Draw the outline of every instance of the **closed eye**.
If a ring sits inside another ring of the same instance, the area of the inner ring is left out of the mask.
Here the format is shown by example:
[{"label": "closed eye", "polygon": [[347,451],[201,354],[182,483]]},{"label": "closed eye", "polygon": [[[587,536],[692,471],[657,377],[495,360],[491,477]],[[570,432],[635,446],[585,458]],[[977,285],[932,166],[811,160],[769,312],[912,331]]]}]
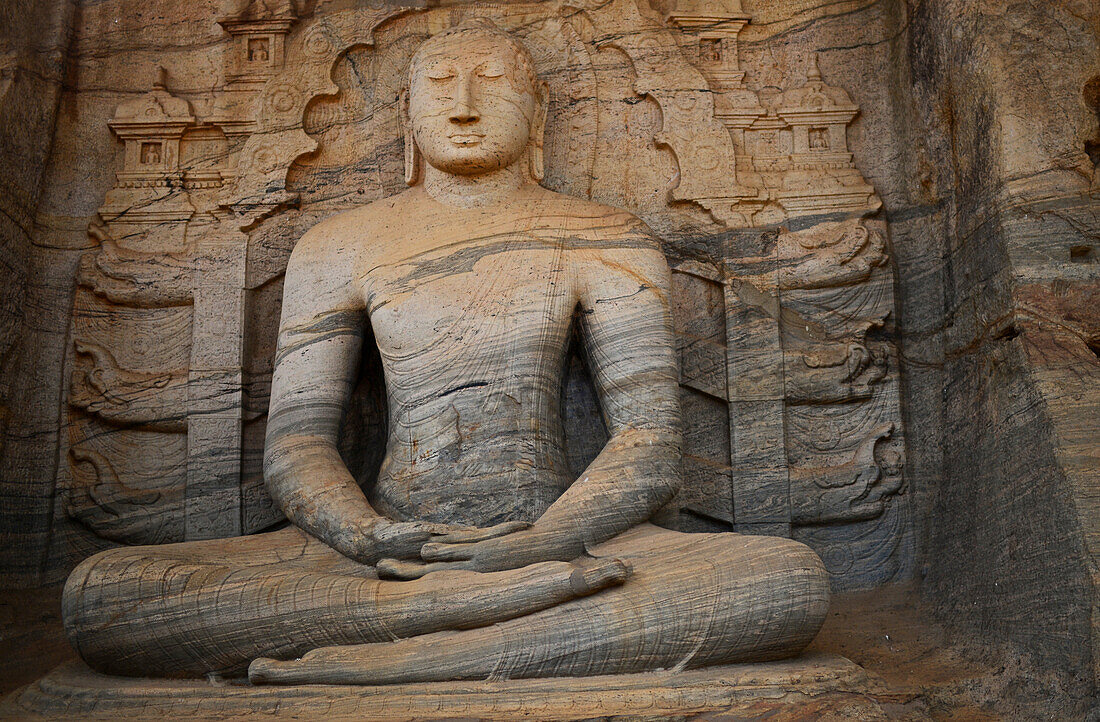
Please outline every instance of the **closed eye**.
[{"label": "closed eye", "polygon": [[478,71],[478,76],[487,79],[496,79],[501,77],[506,73],[501,69],[491,67],[489,68],[483,68]]},{"label": "closed eye", "polygon": [[457,75],[453,66],[441,63],[438,64],[430,65],[425,69],[425,74],[431,81],[445,81],[453,79]]}]

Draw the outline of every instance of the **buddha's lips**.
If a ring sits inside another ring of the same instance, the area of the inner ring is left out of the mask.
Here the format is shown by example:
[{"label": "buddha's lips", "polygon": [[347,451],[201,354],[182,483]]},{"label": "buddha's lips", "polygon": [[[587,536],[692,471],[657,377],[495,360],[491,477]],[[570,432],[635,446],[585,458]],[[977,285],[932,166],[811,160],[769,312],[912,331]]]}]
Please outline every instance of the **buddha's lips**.
[{"label": "buddha's lips", "polygon": [[480,143],[484,136],[483,134],[454,134],[449,136],[450,140],[457,145],[466,146],[476,145]]}]

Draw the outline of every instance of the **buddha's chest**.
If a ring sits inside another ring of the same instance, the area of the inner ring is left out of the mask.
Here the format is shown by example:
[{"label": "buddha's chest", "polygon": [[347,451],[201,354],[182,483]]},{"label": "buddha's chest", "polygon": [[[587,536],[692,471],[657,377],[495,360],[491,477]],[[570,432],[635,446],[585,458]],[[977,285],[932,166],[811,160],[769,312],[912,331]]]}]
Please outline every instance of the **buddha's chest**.
[{"label": "buddha's chest", "polygon": [[517,238],[490,242],[461,244],[374,267],[363,284],[375,338],[383,357],[391,365],[406,360],[444,357],[465,363],[544,355],[565,343],[577,295],[566,252],[551,244],[531,243]]}]

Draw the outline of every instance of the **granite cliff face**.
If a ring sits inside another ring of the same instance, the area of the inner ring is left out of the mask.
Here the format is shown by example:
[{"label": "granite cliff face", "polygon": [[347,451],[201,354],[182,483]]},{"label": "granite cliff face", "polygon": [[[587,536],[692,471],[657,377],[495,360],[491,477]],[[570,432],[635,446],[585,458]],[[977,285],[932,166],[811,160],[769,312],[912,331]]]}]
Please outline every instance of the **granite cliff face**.
[{"label": "granite cliff face", "polygon": [[[922,3],[911,8],[908,47],[914,121],[906,131],[923,135],[910,167],[927,169],[920,190],[930,193],[922,212],[895,224],[897,234],[913,240],[930,233],[942,240],[911,256],[920,273],[901,271],[903,308],[909,308],[905,355],[913,360],[911,415],[929,412],[925,458],[939,467],[939,483],[931,486],[923,533],[925,590],[945,614],[990,634],[1009,636],[1058,666],[1092,678],[1097,668],[1096,506],[1100,363],[1097,358],[1098,230],[1096,139],[1097,10],[1091,3]],[[922,282],[931,272],[939,284]]]},{"label": "granite cliff face", "polygon": [[[547,186],[633,211],[661,237],[671,264],[685,425],[685,487],[674,522],[687,530],[741,530],[792,536],[818,549],[840,590],[918,578],[924,596],[950,622],[1015,642],[1092,688],[1100,661],[1097,569],[1100,389],[1100,224],[1097,217],[1100,82],[1099,11],[1090,0],[1045,2],[767,2],[511,3],[489,9],[333,1],[247,3],[106,0],[5,5],[0,60],[1,195],[0,356],[4,431],[0,486],[4,579],[12,587],[57,583],[82,558],[109,545],[229,536],[266,529],[281,518],[264,491],[259,464],[285,259],[301,234],[320,219],[403,188],[397,97],[405,64],[418,41],[468,13],[484,12],[522,34],[551,85],[556,121],[547,129]],[[347,423],[348,457],[368,479],[378,464],[384,412],[376,359],[367,358],[357,415]],[[563,389],[571,466],[583,467],[605,434],[579,358]]]},{"label": "granite cliff face", "polygon": [[[5,530],[16,538],[43,533],[43,511],[52,496],[56,440],[60,428],[55,414],[47,414],[43,424],[14,409],[57,405],[62,387],[54,377],[59,368],[56,362],[47,370],[27,361],[24,350],[33,337],[50,329],[39,321],[64,305],[65,288],[51,286],[43,274],[65,254],[39,244],[40,221],[37,211],[45,189],[58,112],[76,3],[49,3],[15,2],[6,4],[0,13],[5,32],[0,42],[0,150],[4,170],[0,175],[0,337],[0,450],[4,481]],[[35,584],[44,558],[38,555],[9,568],[17,575]],[[55,338],[54,350],[63,348],[61,339]],[[6,443],[13,438],[23,438],[27,443]]]}]

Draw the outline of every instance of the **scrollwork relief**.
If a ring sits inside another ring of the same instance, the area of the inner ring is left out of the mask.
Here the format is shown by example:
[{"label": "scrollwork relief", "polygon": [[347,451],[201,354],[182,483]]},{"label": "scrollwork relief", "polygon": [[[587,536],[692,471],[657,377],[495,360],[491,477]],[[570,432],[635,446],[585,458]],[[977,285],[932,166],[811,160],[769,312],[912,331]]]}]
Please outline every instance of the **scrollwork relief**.
[{"label": "scrollwork relief", "polygon": [[89,235],[101,245],[98,251],[85,254],[82,258],[77,279],[78,284],[113,303],[136,307],[159,308],[191,304],[195,260],[185,254],[146,252],[121,247],[110,235],[106,225],[97,219],[89,226]]},{"label": "scrollwork relief", "polygon": [[132,371],[120,367],[111,353],[104,347],[85,341],[77,341],[75,345],[76,357],[69,398],[71,405],[114,425],[137,426],[153,430],[172,432],[186,431],[186,414],[187,374],[179,370],[156,373]]},{"label": "scrollwork relief", "polygon": [[785,352],[785,398],[791,404],[841,403],[869,398],[873,392],[873,386],[884,378],[889,370],[888,356],[881,348],[855,343],[823,344],[811,349]]},{"label": "scrollwork relief", "polygon": [[74,447],[70,451],[73,467],[87,467],[92,473],[89,479],[71,489],[65,503],[65,512],[102,538],[125,544],[155,544],[182,540],[181,523],[178,517],[182,509],[182,494],[180,489],[142,489],[129,486],[122,482],[107,457],[89,449]]},{"label": "scrollwork relief", "polygon": [[[904,483],[900,467],[900,457],[896,450],[876,452],[882,441],[890,438],[894,431],[894,423],[890,422],[875,429],[862,441],[849,461],[839,466],[821,468],[793,467],[791,473],[792,520],[801,524],[820,524],[864,521],[880,517],[885,509],[886,499],[899,491]],[[883,462],[881,455],[886,453],[889,458]]]}]

